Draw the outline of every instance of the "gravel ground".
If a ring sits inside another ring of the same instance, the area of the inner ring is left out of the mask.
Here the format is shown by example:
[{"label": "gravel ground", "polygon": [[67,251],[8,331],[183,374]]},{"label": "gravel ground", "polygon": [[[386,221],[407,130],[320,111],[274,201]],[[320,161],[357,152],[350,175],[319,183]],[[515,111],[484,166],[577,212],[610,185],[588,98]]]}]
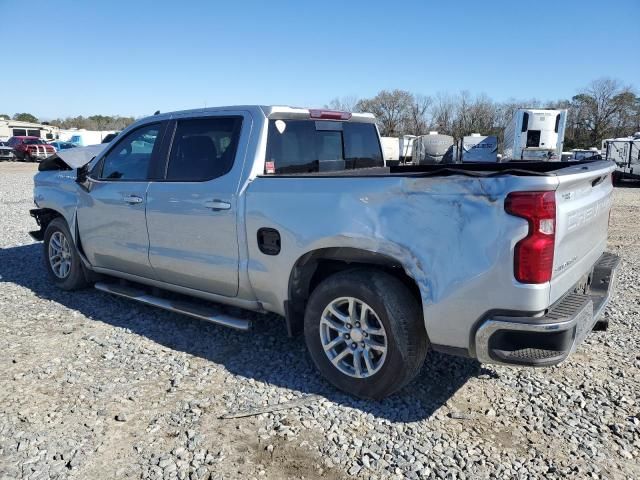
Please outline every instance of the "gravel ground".
[{"label": "gravel ground", "polygon": [[[607,332],[593,332],[568,362],[556,368],[533,369],[481,366],[473,361],[431,353],[418,380],[393,397],[378,403],[354,400],[332,389],[315,372],[300,338],[287,339],[283,322],[275,316],[258,316],[254,333],[240,333],[143,306],[92,290],[66,294],[51,287],[44,274],[40,244],[33,243],[26,232],[35,226],[27,211],[31,206],[33,165],[0,164],[0,429],[0,479],[95,478],[205,479],[230,478],[467,478],[640,478],[640,188],[616,188],[609,249],[623,256],[617,292],[606,312],[612,324]],[[302,398],[313,393],[304,405],[280,411],[241,418],[220,419],[221,415]]]}]

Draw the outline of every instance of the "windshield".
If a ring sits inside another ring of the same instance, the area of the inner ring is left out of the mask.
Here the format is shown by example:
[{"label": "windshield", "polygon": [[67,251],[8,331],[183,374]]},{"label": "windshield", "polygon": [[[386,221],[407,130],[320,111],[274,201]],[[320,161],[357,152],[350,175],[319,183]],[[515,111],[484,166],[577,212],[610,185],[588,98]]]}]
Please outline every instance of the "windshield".
[{"label": "windshield", "polygon": [[301,120],[270,120],[267,144],[267,160],[266,173],[280,174],[325,172],[384,166],[381,149],[375,125],[371,123]]},{"label": "windshield", "polygon": [[45,143],[40,139],[25,139],[23,143],[27,145],[40,145]]}]

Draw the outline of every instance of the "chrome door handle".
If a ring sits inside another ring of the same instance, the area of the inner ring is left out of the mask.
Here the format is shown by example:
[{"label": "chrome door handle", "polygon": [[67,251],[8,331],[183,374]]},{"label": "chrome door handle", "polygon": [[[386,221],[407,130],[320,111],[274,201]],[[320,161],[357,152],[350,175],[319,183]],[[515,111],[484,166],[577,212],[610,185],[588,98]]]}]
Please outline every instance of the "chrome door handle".
[{"label": "chrome door handle", "polygon": [[124,201],[129,204],[139,204],[143,202],[143,198],[139,196],[135,195],[127,195],[123,197]]},{"label": "chrome door handle", "polygon": [[214,200],[206,201],[204,204],[206,207],[216,211],[223,210],[228,210],[231,208],[231,204],[227,202],[220,200],[216,199]]}]

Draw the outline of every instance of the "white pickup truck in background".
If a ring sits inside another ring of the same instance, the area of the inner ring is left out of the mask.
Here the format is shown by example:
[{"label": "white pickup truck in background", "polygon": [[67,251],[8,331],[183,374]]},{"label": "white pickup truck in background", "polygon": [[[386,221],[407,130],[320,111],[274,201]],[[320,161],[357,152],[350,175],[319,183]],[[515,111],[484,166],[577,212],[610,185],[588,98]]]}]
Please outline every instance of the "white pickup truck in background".
[{"label": "white pickup truck in background", "polygon": [[110,143],[83,155],[80,149],[64,150],[41,164],[35,182],[33,215],[41,227],[31,235],[44,242],[45,265],[54,284],[69,290],[94,284],[99,290],[246,331],[251,322],[219,310],[215,302],[283,316],[291,335],[301,331],[318,370],[334,385],[358,397],[383,398],[407,384],[422,367],[428,348],[489,362],[519,365],[553,365],[565,360],[600,319],[611,292],[618,258],[605,252],[612,191],[611,175],[615,167],[611,162],[530,162],[385,166],[373,115],[273,106],[236,106],[167,113],[139,120]]}]

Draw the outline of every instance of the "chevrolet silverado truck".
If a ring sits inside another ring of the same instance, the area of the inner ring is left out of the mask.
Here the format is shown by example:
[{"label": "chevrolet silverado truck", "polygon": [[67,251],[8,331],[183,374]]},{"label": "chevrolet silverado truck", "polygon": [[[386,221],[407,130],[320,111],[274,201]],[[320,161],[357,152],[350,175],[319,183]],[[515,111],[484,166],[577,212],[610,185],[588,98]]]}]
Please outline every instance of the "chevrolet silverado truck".
[{"label": "chevrolet silverado truck", "polygon": [[615,164],[604,161],[385,166],[373,115],[286,107],[237,106],[158,114],[134,123],[108,145],[62,151],[41,163],[35,178],[35,209],[30,212],[41,228],[30,234],[44,243],[44,263],[52,283],[68,291],[93,285],[99,290],[236,329],[249,330],[252,321],[219,304],[283,316],[290,336],[302,332],[311,358],[323,376],[340,389],[360,397],[380,399],[405,386],[422,368],[428,349],[474,358],[481,362],[530,366],[550,366],[564,361],[594,327],[605,327],[603,312],[613,288],[618,256],[605,252]]}]

